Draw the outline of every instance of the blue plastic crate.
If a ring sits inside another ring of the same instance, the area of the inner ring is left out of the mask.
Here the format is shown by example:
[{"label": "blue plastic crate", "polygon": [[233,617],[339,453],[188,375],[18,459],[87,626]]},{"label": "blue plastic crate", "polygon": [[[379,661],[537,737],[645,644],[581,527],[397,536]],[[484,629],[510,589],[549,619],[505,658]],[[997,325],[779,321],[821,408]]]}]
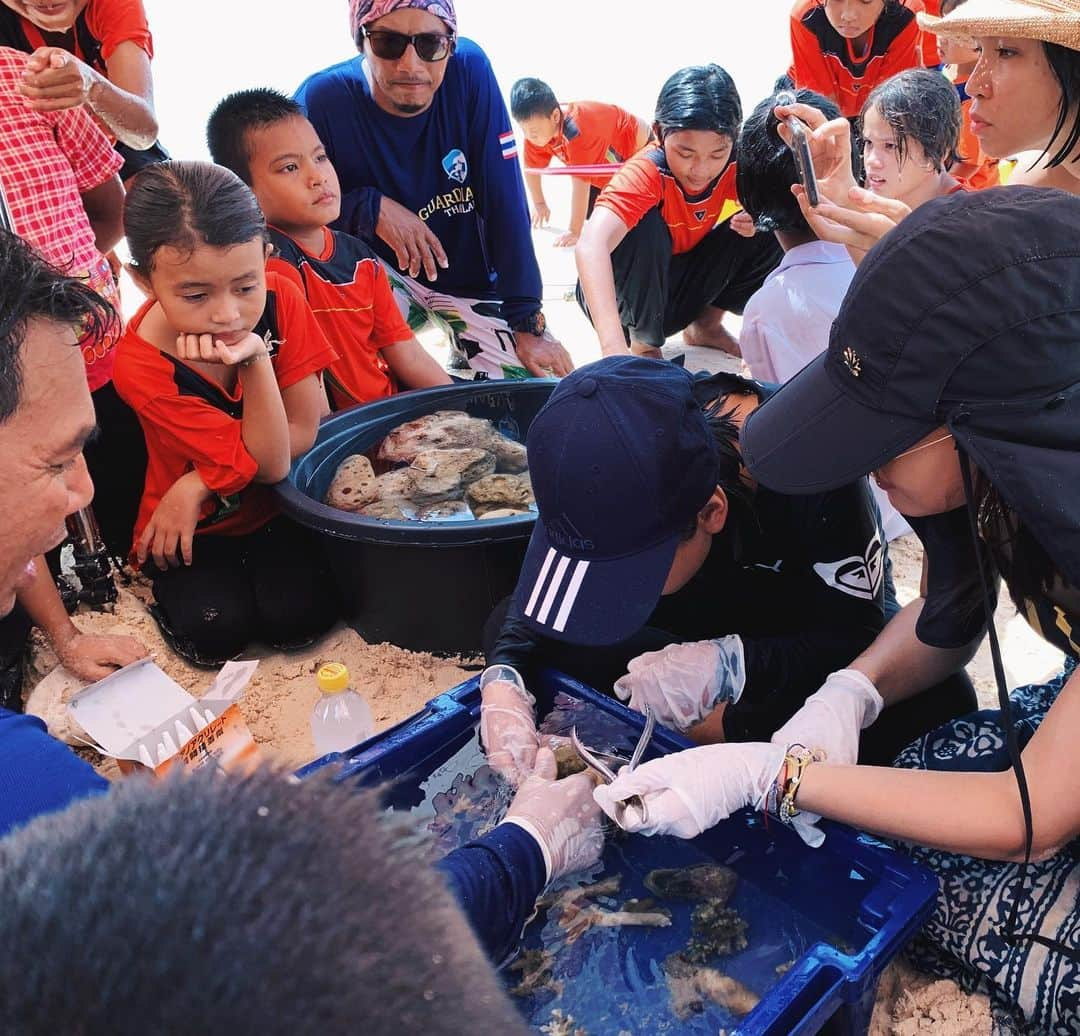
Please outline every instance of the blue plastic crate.
[{"label": "blue plastic crate", "polygon": [[[739,872],[740,878],[805,915],[820,919],[846,943],[841,949],[820,940],[810,945],[733,1031],[748,1036],[808,1036],[828,1025],[829,1033],[843,1036],[867,1032],[879,975],[930,915],[936,891],[936,877],[907,857],[844,825],[824,822],[827,837],[821,849],[808,849],[793,832],[775,822],[767,826],[758,815],[746,810],[694,840],[696,847]],[[472,738],[479,719],[478,677],[431,701],[421,713],[345,753],[322,758],[297,771],[302,778],[333,764],[340,767],[335,779],[367,786],[409,775],[428,775],[448,760]],[[618,702],[551,670],[540,676],[545,690],[587,702],[624,726],[632,743],[643,724],[643,718]],[[692,746],[684,738],[658,726],[646,759]]]}]

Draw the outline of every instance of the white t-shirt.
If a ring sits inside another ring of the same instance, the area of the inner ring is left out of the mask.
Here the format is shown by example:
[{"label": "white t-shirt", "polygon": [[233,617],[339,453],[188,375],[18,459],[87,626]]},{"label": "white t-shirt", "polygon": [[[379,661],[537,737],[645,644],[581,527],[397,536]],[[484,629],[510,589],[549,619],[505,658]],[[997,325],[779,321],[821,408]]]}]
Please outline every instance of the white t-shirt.
[{"label": "white t-shirt", "polygon": [[[787,381],[827,348],[831,327],[856,269],[843,245],[815,241],[792,248],[749,300],[745,308],[739,342],[742,354],[754,378],[760,381],[781,384]],[[911,531],[902,517],[889,502],[885,493],[870,483],[881,514],[886,538],[890,541]]]}]

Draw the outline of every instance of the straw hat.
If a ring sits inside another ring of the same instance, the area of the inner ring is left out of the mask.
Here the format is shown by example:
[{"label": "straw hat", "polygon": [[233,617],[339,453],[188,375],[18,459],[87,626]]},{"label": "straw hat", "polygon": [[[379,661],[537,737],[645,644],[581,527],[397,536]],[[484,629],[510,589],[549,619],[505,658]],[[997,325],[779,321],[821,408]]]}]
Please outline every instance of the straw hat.
[{"label": "straw hat", "polygon": [[1080,50],[1080,0],[969,0],[943,17],[936,17],[922,13],[917,14],[919,25],[924,29],[939,35],[985,37],[999,36],[1031,39],[1055,43],[1074,50]]}]

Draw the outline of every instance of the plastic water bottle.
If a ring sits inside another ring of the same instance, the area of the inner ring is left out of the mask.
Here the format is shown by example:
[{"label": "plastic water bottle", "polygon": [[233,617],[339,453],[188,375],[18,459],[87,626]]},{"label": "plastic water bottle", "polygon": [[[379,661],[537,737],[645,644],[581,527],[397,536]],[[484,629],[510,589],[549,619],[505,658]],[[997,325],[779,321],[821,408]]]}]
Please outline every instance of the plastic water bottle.
[{"label": "plastic water bottle", "polygon": [[321,694],[312,711],[311,728],[317,756],[348,750],[374,734],[374,725],[370,708],[366,700],[350,686],[349,671],[343,663],[331,662],[319,667],[317,678]]}]

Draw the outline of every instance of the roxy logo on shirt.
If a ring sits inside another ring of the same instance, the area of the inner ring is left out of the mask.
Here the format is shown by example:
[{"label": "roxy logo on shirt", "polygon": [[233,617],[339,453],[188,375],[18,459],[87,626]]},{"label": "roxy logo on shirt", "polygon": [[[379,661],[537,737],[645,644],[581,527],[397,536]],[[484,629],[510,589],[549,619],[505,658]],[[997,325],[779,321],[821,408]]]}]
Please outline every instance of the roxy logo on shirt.
[{"label": "roxy logo on shirt", "polygon": [[863,556],[853,556],[837,562],[823,562],[814,564],[813,571],[829,586],[851,596],[865,600],[874,600],[881,586],[884,574],[882,541],[879,534],[875,534],[870,541]]}]

